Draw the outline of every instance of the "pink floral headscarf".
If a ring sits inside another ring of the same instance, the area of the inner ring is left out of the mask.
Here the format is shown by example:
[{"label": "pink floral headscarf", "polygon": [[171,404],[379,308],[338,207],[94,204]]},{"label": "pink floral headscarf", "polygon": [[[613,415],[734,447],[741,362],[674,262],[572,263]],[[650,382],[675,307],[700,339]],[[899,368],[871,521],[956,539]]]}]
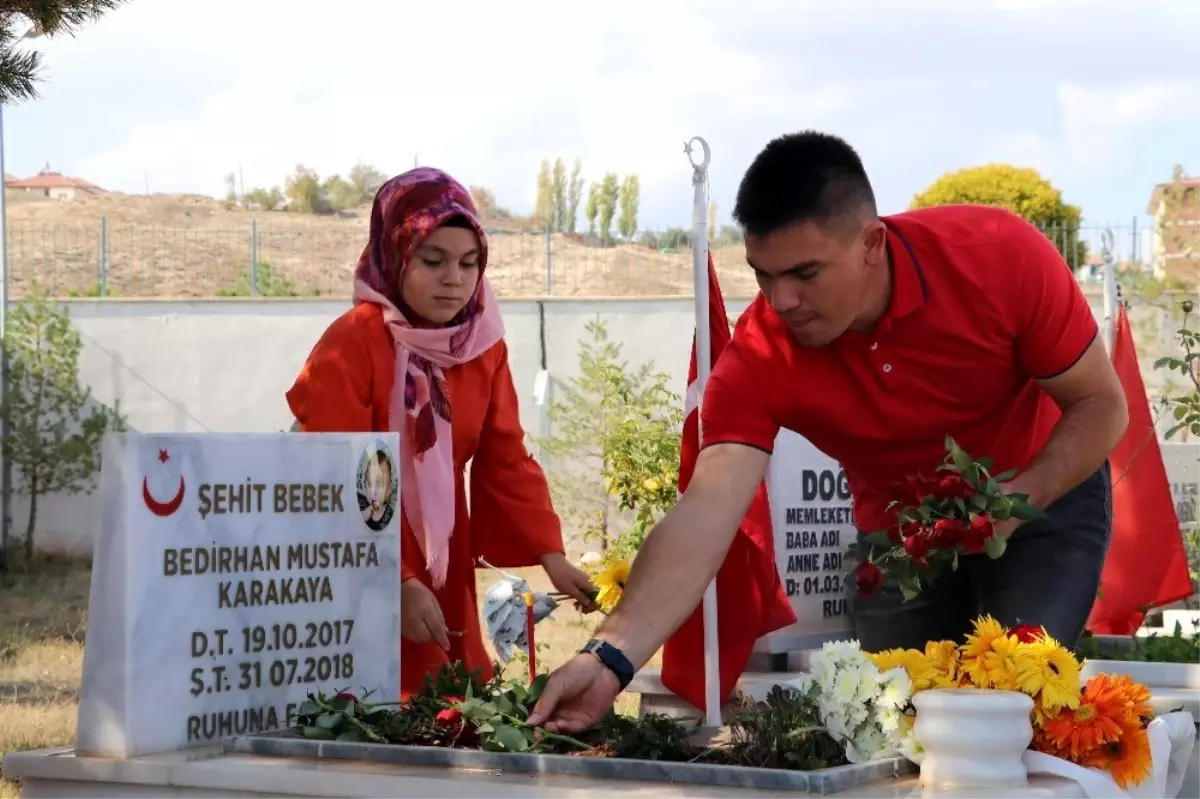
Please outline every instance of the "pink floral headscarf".
[{"label": "pink floral headscarf", "polygon": [[[380,306],[396,349],[395,373],[388,427],[400,434],[402,508],[422,548],[435,588],[444,585],[448,569],[449,542],[455,523],[455,476],[451,432],[451,402],[445,388],[444,369],[475,359],[499,341],[504,332],[496,299],[483,272],[486,265],[487,240],[472,199],[465,188],[441,170],[421,166],[391,179],[378,190],[372,209],[369,240],[355,271],[354,303],[371,302]],[[481,247],[478,284],[466,306],[449,324],[435,328],[417,317],[403,300],[400,288],[414,252],[428,235],[455,216],[465,218],[477,234]]]}]

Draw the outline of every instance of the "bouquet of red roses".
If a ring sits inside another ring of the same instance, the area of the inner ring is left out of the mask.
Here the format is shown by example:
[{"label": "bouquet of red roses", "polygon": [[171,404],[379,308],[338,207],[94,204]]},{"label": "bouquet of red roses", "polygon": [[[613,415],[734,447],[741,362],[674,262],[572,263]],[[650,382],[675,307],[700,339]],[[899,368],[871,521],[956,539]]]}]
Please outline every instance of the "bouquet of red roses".
[{"label": "bouquet of red roses", "polygon": [[976,460],[947,435],[946,442],[947,456],[934,477],[912,476],[905,481],[902,499],[890,503],[887,509],[895,514],[896,522],[891,528],[865,535],[864,539],[871,546],[868,558],[857,565],[855,575],[859,592],[865,596],[879,589],[888,575],[895,576],[905,600],[913,598],[946,571],[956,570],[962,555],[984,554],[993,559],[1001,557],[1006,549],[1006,538],[996,531],[996,524],[1010,519],[1028,521],[1044,517],[1044,512],[1028,503],[1028,494],[1005,493],[1001,484],[1015,476],[1015,470],[993,475],[989,470],[993,464],[989,458]]}]

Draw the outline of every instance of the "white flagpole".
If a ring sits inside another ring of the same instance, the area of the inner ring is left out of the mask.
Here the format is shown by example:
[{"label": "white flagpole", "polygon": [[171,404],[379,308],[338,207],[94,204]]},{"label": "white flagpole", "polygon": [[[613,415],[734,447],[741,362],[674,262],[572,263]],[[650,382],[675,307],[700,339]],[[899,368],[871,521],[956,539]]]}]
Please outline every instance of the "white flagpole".
[{"label": "white flagpole", "polygon": [[[711,370],[711,335],[709,307],[707,197],[707,173],[711,152],[707,143],[702,137],[694,137],[685,144],[685,153],[692,165],[694,193],[692,238],[694,298],[696,325],[695,332],[697,367],[697,427],[700,440],[704,437],[701,423],[704,388]],[[710,727],[721,727],[718,621],[716,583],[715,579],[707,586],[703,599],[703,611],[706,723]],[[702,152],[702,159],[698,164],[693,156],[693,145],[698,145]]]},{"label": "white flagpole", "polygon": [[1104,325],[1102,329],[1105,343],[1111,354],[1117,318],[1118,289],[1116,279],[1113,253],[1114,237],[1111,229],[1106,229],[1102,235],[1103,281],[1103,303]]}]

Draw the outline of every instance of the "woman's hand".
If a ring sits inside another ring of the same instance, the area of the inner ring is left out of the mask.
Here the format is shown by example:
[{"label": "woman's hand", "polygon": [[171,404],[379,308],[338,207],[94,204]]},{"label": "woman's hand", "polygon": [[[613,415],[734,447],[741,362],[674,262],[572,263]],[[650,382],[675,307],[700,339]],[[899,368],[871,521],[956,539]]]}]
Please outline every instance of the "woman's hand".
[{"label": "woman's hand", "polygon": [[443,613],[433,592],[415,577],[402,581],[401,612],[402,636],[416,643],[435,643],[448,652],[450,646],[447,628]]},{"label": "woman's hand", "polygon": [[588,593],[596,590],[589,577],[585,572],[571,564],[563,553],[549,553],[541,557],[541,564],[556,590],[572,598],[580,612],[589,613],[596,609],[595,603]]}]

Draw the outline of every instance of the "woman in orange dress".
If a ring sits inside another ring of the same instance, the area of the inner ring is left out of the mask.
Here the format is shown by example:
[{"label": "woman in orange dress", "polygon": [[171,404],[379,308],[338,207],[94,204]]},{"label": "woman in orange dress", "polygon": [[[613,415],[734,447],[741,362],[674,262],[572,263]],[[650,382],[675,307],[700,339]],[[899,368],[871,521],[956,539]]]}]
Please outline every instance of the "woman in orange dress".
[{"label": "woman in orange dress", "polygon": [[[478,557],[501,569],[542,565],[555,588],[590,610],[591,580],[565,559],[560,522],[552,506],[545,475],[526,449],[497,301],[485,276],[487,239],[468,191],[444,172],[422,166],[391,179],[378,191],[372,209],[369,240],[356,268],[353,307],[330,324],[310,354],[286,399],[303,432],[399,432],[402,521],[401,694],[408,695],[447,662],[460,661],[490,678],[491,661],[483,642],[476,597],[475,570]],[[467,461],[471,461],[470,503],[464,479]]]}]

